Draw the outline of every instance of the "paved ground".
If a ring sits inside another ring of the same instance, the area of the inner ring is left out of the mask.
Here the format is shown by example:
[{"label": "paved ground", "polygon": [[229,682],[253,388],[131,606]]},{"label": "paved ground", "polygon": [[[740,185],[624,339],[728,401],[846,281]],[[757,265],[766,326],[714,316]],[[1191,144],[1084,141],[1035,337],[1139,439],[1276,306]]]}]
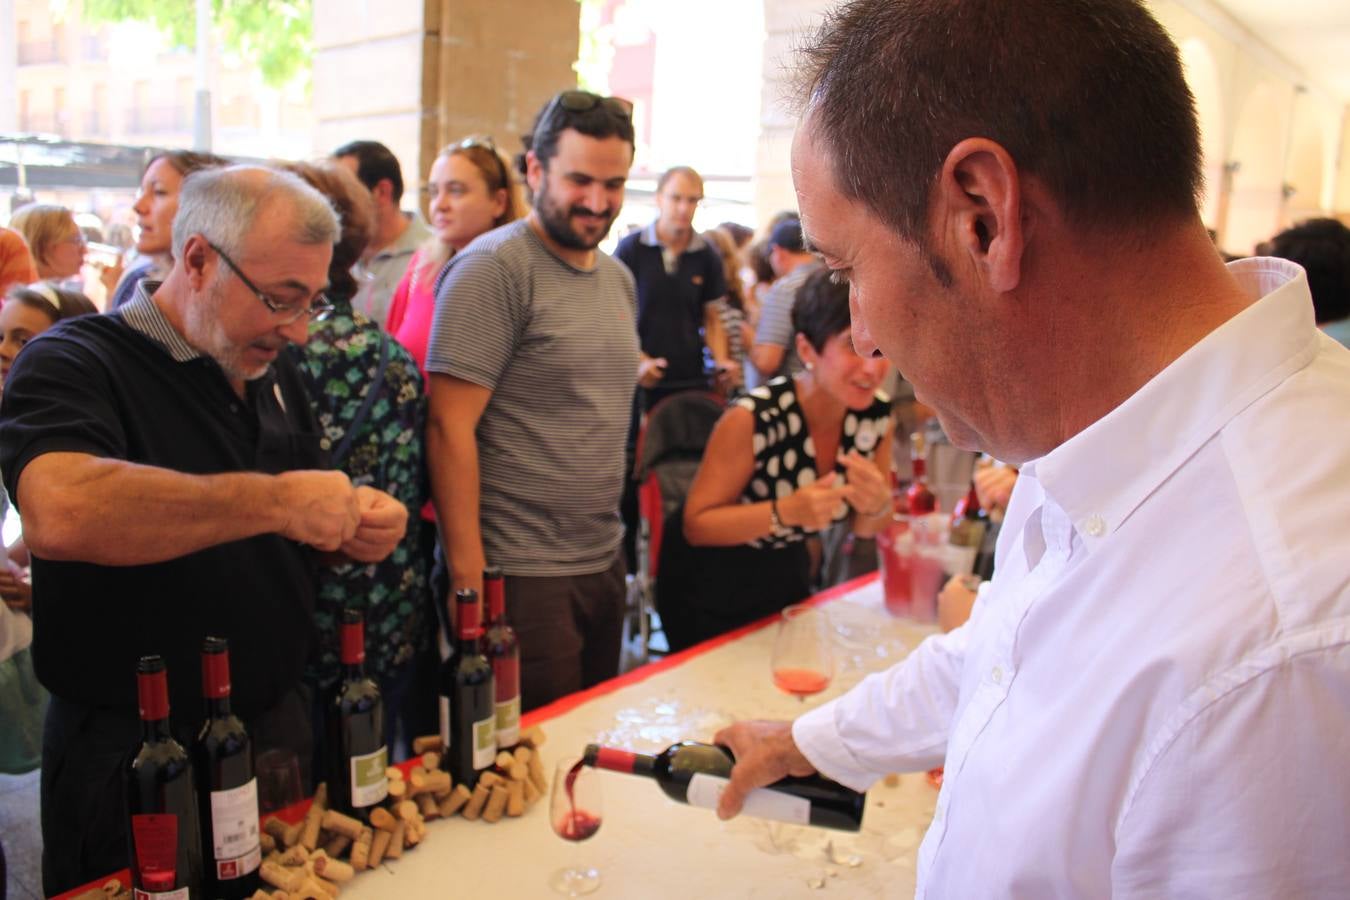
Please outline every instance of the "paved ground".
[{"label": "paved ground", "polygon": [[0,841],[3,845],[7,868],[7,900],[41,900],[41,840],[39,824],[39,771],[20,776],[0,775]]}]

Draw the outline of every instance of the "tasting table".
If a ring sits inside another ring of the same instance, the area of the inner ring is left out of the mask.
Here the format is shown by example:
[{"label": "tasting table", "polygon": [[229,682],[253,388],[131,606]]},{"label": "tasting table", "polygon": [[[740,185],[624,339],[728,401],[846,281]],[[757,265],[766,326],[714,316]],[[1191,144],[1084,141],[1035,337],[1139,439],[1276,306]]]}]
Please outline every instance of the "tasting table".
[{"label": "tasting table", "polygon": [[[806,898],[911,897],[914,891],[916,850],[933,813],[937,792],[925,773],[903,774],[893,787],[879,782],[869,791],[862,832],[852,833],[743,818],[721,823],[713,812],[670,801],[652,779],[602,771],[603,823],[595,837],[577,844],[559,839],[550,828],[547,795],[518,818],[504,818],[496,824],[455,818],[429,821],[426,839],[398,860],[362,874],[342,888],[341,900],[460,897],[556,898],[547,881],[553,870],[580,862],[599,868],[602,879],[596,898]],[[902,658],[936,628],[887,614],[879,581],[872,574],[827,591],[808,601],[828,611],[834,634],[836,673],[827,691],[804,702],[779,692],[771,682],[770,664],[776,619],[766,619],[527,713],[521,725],[539,724],[547,736],[541,751],[550,778],[556,763],[595,742],[651,754],[683,739],[709,741],[722,726],[743,718],[790,718],[848,689],[870,672],[881,670]]]}]

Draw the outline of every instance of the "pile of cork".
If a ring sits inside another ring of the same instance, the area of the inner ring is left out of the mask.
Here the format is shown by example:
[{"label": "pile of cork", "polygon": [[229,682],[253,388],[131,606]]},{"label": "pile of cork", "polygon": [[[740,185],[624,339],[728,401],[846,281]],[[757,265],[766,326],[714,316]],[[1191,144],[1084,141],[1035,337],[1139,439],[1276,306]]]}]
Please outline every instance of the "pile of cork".
[{"label": "pile of cork", "polygon": [[389,768],[389,795],[385,805],[370,810],[369,825],[328,807],[326,786],[321,784],[303,821],[290,825],[272,816],[263,823],[261,878],[273,891],[258,890],[251,900],[328,900],[360,872],[398,858],[425,840],[427,820],[461,814],[465,819],[497,822],[504,816],[519,816],[549,790],[538,748],[544,743],[544,733],[536,726],[525,732],[514,751],[498,753],[494,768],[480,773],[473,791],[463,784],[452,786],[449,773],[440,769],[440,743],[438,735],[415,739],[414,750],[421,753],[420,765],[412,767],[405,779],[401,769]]}]

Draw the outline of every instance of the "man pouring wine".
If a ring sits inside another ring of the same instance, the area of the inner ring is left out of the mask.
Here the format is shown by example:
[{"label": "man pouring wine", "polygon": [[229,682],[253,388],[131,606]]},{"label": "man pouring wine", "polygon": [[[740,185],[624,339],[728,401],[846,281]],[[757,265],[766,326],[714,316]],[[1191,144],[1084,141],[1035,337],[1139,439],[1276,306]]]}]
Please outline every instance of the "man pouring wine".
[{"label": "man pouring wine", "polygon": [[[1350,353],[1317,333],[1303,270],[1274,259],[1221,263],[1197,213],[1201,159],[1196,116],[1176,46],[1139,1],[852,0],[830,15],[805,52],[805,113],[793,145],[793,174],[807,239],[851,286],[854,343],[860,353],[884,353],[936,412],[952,442],[1022,466],[999,540],[997,569],[965,626],[922,643],[905,661],[792,722],[739,722],[716,735],[737,758],[718,813],[735,815],[747,790],[788,776],[819,772],[861,791],[884,773],[945,766],[945,778],[918,862],[918,896],[1333,896],[1350,882],[1350,858],[1344,851],[1350,782],[1336,776],[1350,752],[1350,593],[1343,538],[1350,525]],[[1296,457],[1298,477],[1277,476]]]}]

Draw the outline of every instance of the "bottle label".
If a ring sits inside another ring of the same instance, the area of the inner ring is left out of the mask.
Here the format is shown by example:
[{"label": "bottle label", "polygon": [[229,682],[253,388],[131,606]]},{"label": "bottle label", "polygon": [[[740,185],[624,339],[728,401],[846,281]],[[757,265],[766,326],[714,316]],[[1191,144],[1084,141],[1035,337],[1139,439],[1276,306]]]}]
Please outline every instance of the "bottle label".
[{"label": "bottle label", "polygon": [[518,743],[520,734],[519,722],[520,716],[520,699],[519,694],[495,705],[495,719],[496,747],[501,748],[506,748]]},{"label": "bottle label", "polygon": [[373,805],[385,799],[388,795],[387,762],[387,748],[383,746],[369,754],[351,757],[351,802],[353,807],[361,808]]},{"label": "bottle label", "polygon": [[133,891],[133,896],[134,900],[189,900],[190,897],[188,888],[185,887],[174,890],[165,892],[149,892],[142,889],[138,888]]},{"label": "bottle label", "polygon": [[213,852],[217,870],[217,878],[225,880],[241,877],[257,868],[260,861],[259,811],[256,778],[239,787],[228,790],[210,792],[210,802],[212,822]]},{"label": "bottle label", "polygon": [[449,698],[443,695],[439,697],[440,715],[440,723],[441,739],[443,747],[443,753],[448,753],[451,747],[450,708]]},{"label": "bottle label", "polygon": [[475,770],[481,770],[490,767],[493,763],[497,752],[496,729],[496,718],[494,714],[473,723],[473,732],[474,748],[472,765]]},{"label": "bottle label", "polygon": [[[791,824],[810,825],[810,804],[808,800],[778,791],[761,788],[750,792],[746,797],[742,812],[752,817],[786,822]],[[715,810],[728,782],[728,778],[701,773],[691,775],[685,798],[690,805]]]},{"label": "bottle label", "polygon": [[131,828],[135,857],[132,863],[141,874],[141,882],[153,877],[167,878],[170,885],[174,882],[177,863],[178,839],[178,817],[172,814],[136,814],[131,816]]}]

